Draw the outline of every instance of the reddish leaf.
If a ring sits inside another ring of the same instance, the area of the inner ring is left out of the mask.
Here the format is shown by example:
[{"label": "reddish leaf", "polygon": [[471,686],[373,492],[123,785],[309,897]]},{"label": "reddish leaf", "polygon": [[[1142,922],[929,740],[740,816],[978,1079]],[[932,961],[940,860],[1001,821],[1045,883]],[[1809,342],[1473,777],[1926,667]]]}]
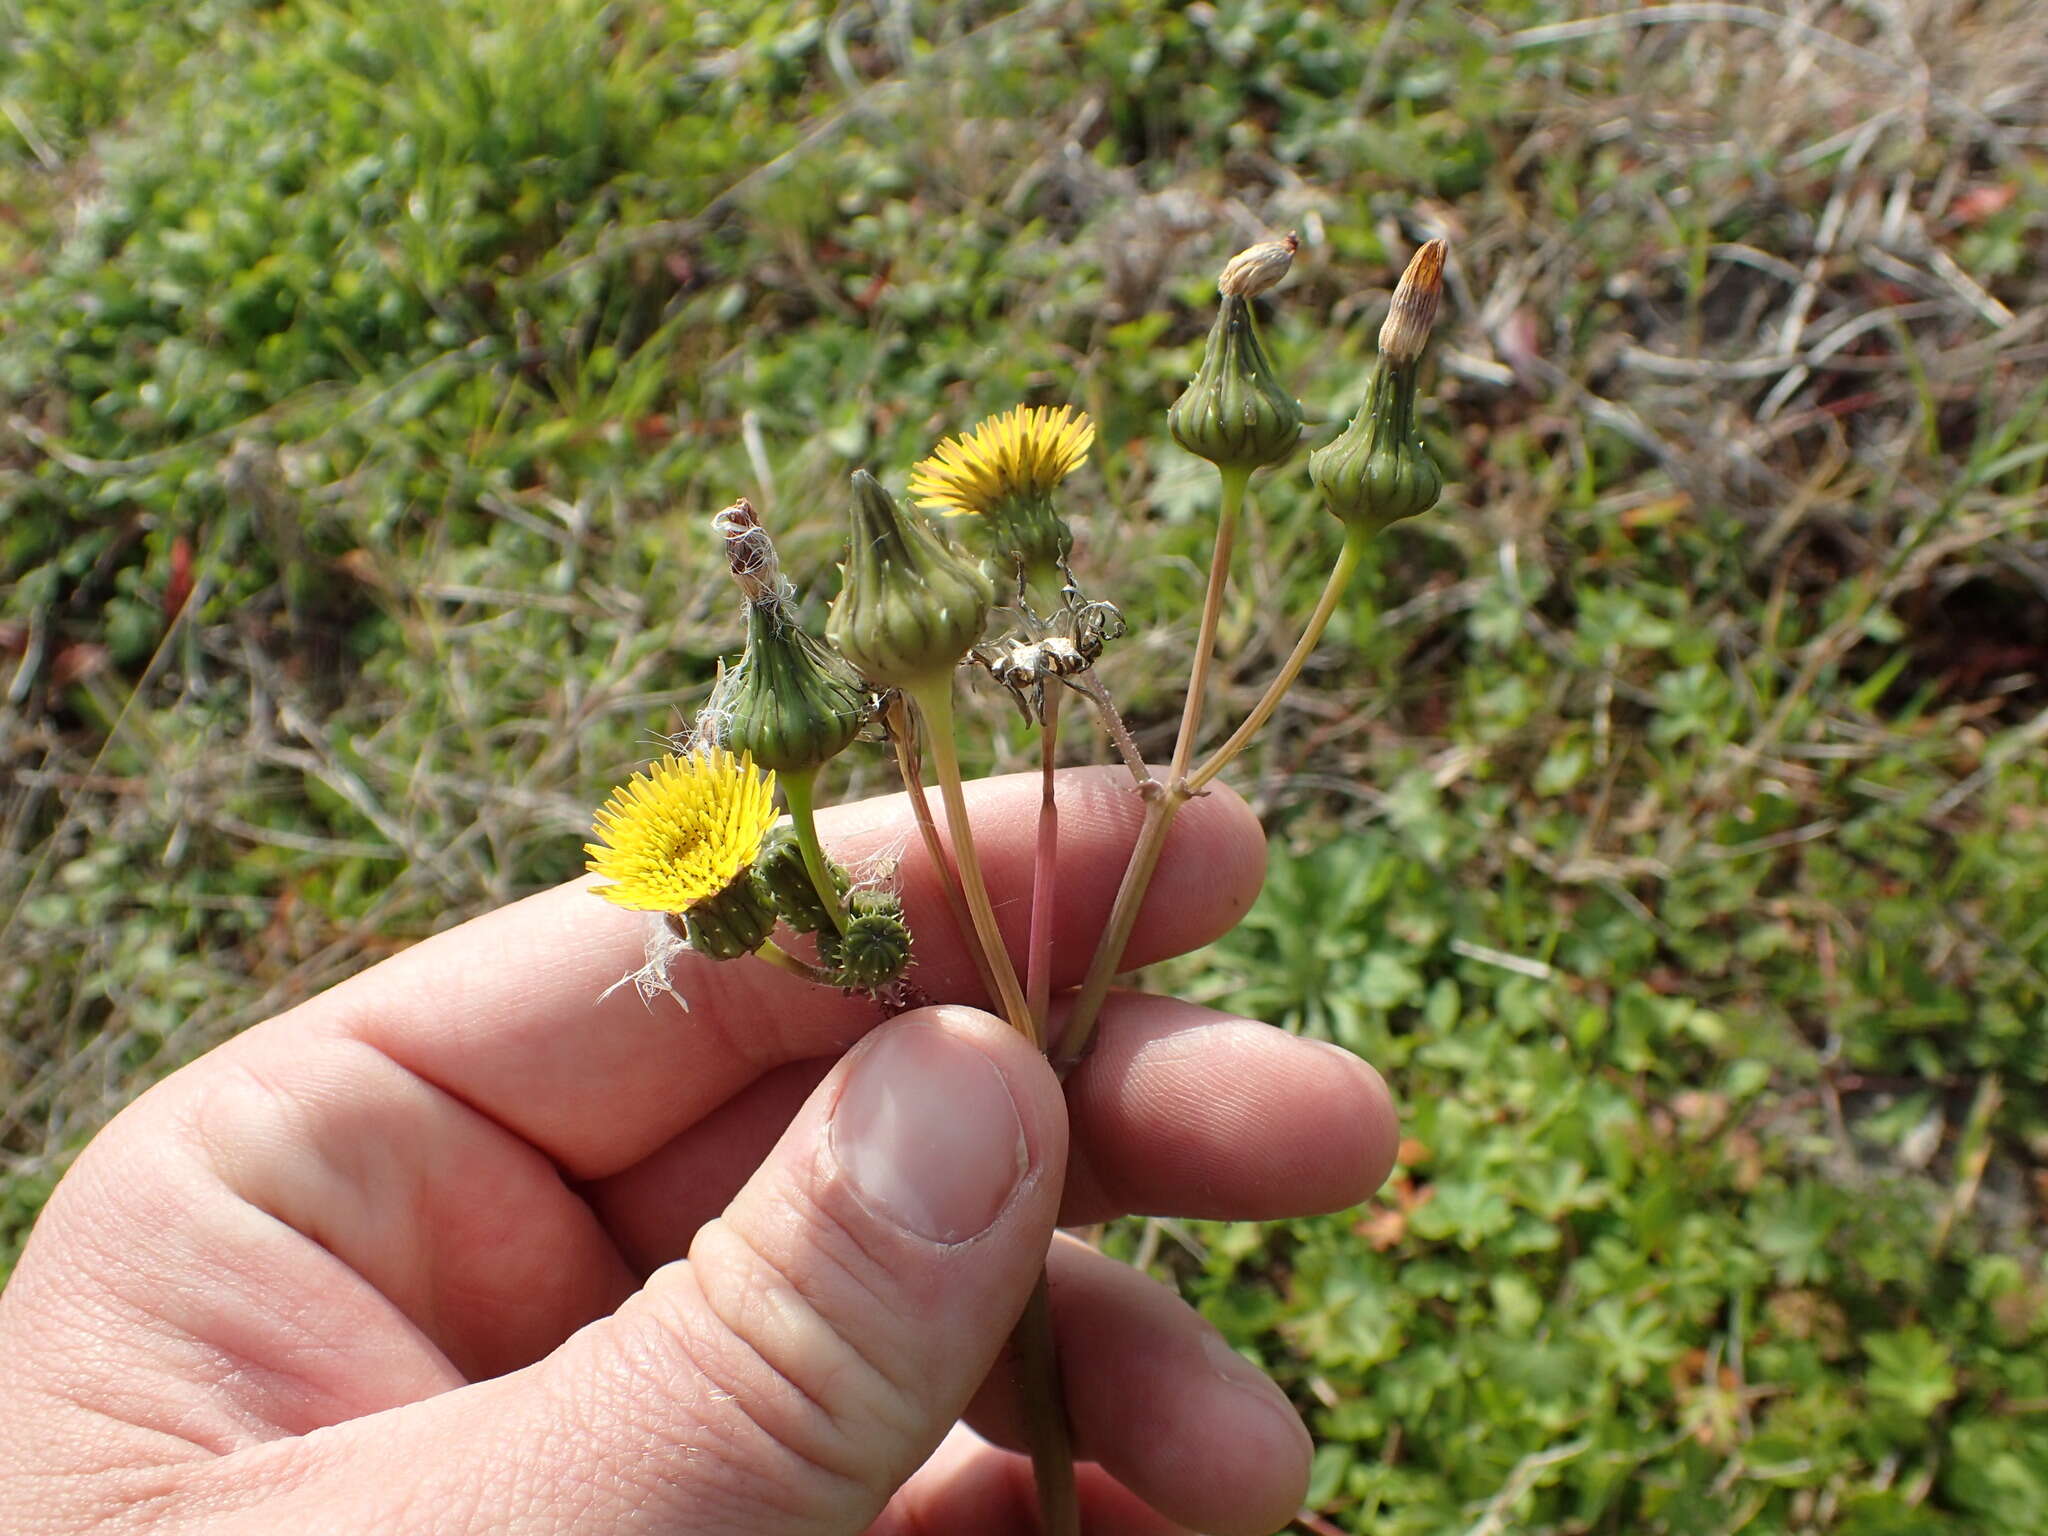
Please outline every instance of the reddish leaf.
[{"label": "reddish leaf", "polygon": [[166,625],[173,623],[190,597],[194,586],[192,544],[187,536],[180,534],[173,538],[170,554],[170,570],[163,594],[163,609]]}]

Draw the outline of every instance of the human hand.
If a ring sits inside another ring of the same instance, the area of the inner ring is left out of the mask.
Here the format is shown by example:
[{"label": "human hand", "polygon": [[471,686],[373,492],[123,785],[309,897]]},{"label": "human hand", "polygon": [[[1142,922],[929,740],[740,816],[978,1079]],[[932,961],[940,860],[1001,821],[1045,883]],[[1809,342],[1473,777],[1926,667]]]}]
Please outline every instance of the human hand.
[{"label": "human hand", "polygon": [[[0,1529],[19,1536],[121,1533],[720,1533],[790,1536],[1034,1530],[1030,1464],[954,1423],[1014,1443],[1015,1410],[998,1352],[1045,1262],[1053,1309],[1091,1530],[1270,1532],[1299,1507],[1310,1446],[1285,1397],[1165,1288],[1053,1231],[1127,1212],[1257,1220],[1346,1207],[1376,1188],[1393,1159],[1394,1115],[1379,1077],[1343,1052],[1166,998],[1120,996],[1064,1094],[1041,1057],[997,1020],[963,1005],[924,1009],[877,1027],[873,1006],[752,963],[677,962],[690,1011],[605,989],[640,962],[641,921],[569,885],[433,938],[217,1049],[139,1098],[94,1141],[53,1194],[0,1306]],[[1227,930],[1252,901],[1264,862],[1259,826],[1232,794],[1194,801],[1179,818],[1130,950],[1133,965],[1194,948]],[[1059,953],[1076,973],[1104,919],[1142,807],[1111,771],[1063,774]],[[977,835],[1013,948],[1020,951],[1039,780],[1034,775],[971,786]],[[914,843],[902,873],[929,993],[974,998],[974,976]],[[901,796],[845,808],[823,823],[843,859],[899,842],[909,827]]]}]

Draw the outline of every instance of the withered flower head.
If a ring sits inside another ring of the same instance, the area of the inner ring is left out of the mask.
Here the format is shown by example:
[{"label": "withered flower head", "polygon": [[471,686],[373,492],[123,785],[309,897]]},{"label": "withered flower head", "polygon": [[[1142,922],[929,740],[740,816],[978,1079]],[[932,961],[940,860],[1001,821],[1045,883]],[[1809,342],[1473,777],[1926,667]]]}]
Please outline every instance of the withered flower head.
[{"label": "withered flower head", "polygon": [[779,563],[773,544],[749,500],[742,496],[713,516],[712,527],[724,540],[729,570],[749,602],[760,603],[780,600],[783,594]]},{"label": "withered flower head", "polygon": [[699,740],[750,756],[757,764],[784,775],[809,774],[846,748],[867,721],[869,695],[850,665],[808,634],[797,621],[792,604],[793,590],[782,580],[773,544],[749,503],[743,497],[713,517],[713,527],[723,537],[729,568],[748,601],[747,647],[736,665],[723,672],[698,723]]},{"label": "withered flower head", "polygon": [[1427,241],[1411,259],[1394,292],[1391,307],[1379,333],[1379,352],[1396,365],[1411,363],[1420,357],[1435,321],[1442,296],[1442,272],[1447,243],[1439,238]]},{"label": "withered flower head", "polygon": [[1291,230],[1283,239],[1260,243],[1240,252],[1227,263],[1219,277],[1219,292],[1227,296],[1251,297],[1272,287],[1286,275],[1299,248],[1299,236]]}]

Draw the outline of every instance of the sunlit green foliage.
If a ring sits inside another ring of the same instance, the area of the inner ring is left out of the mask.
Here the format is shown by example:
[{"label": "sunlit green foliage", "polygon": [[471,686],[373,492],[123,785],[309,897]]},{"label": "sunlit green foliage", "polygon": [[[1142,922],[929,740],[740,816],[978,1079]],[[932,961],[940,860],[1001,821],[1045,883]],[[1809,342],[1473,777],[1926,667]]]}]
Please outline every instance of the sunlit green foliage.
[{"label": "sunlit green foliage", "polygon": [[[1994,3],[1927,34],[1929,103],[1857,148],[1878,66],[1825,48],[1782,90],[1785,51],[1755,18],[1527,36],[1584,8],[1517,0],[1483,9],[1268,3],[839,7],[526,0],[0,1],[0,1008],[0,1272],[68,1154],[122,1098],[211,1043],[426,932],[575,870],[587,806],[649,753],[648,721],[694,704],[739,631],[702,518],[743,490],[772,522],[789,568],[828,589],[845,472],[869,464],[894,486],[938,438],[1018,400],[1086,407],[1102,444],[1073,487],[1083,573],[1140,624],[1104,667],[1149,745],[1169,739],[1215,480],[1167,440],[1163,410],[1197,362],[1219,259],[1254,235],[1301,227],[1305,252],[1263,325],[1319,445],[1355,406],[1386,283],[1415,237],[1449,226],[1456,266],[1423,429],[1452,481],[1441,510],[1377,542],[1300,695],[1236,772],[1281,844],[1267,896],[1239,935],[1168,977],[1204,999],[1337,1040],[1378,1062],[1404,1106],[1408,1142],[1390,1190],[1362,1211],[1289,1225],[1118,1229],[1108,1241],[1171,1275],[1290,1388],[1319,1437],[1313,1509],[1355,1533],[2030,1530],[2048,1501],[2048,1289],[2037,1254],[2048,1101],[2048,854],[2041,579],[2048,396],[2024,317],[2048,303],[2040,120],[1999,71],[2039,30]],[[1262,478],[1222,636],[1225,699],[1244,706],[1337,548],[1296,459]],[[1820,276],[1808,380],[1769,364],[1810,266]],[[1016,766],[1002,706],[989,705],[985,763]],[[1870,58],[1908,44],[1829,12]],[[842,794],[886,788],[887,766],[862,758]],[[1930,243],[1879,236],[1890,205]]]}]

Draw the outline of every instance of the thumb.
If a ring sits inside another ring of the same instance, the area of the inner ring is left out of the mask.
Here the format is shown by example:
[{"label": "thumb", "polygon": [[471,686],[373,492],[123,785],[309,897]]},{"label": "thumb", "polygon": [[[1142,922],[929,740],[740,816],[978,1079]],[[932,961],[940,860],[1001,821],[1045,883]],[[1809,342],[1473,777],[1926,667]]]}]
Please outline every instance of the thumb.
[{"label": "thumb", "polygon": [[1042,1267],[1056,1216],[1066,1155],[1065,1105],[1055,1078],[1037,1051],[995,1017],[948,1006],[911,1013],[874,1031],[826,1078],[725,1214],[699,1231],[687,1259],[663,1267],[615,1313],[583,1329],[535,1367],[342,1428],[381,1428],[379,1447],[352,1468],[356,1488],[383,1486],[404,1506],[388,1530],[438,1503],[426,1481],[454,1495],[435,1531],[584,1533],[683,1530],[769,1536],[846,1536],[863,1530],[947,1433],[994,1362]]}]

